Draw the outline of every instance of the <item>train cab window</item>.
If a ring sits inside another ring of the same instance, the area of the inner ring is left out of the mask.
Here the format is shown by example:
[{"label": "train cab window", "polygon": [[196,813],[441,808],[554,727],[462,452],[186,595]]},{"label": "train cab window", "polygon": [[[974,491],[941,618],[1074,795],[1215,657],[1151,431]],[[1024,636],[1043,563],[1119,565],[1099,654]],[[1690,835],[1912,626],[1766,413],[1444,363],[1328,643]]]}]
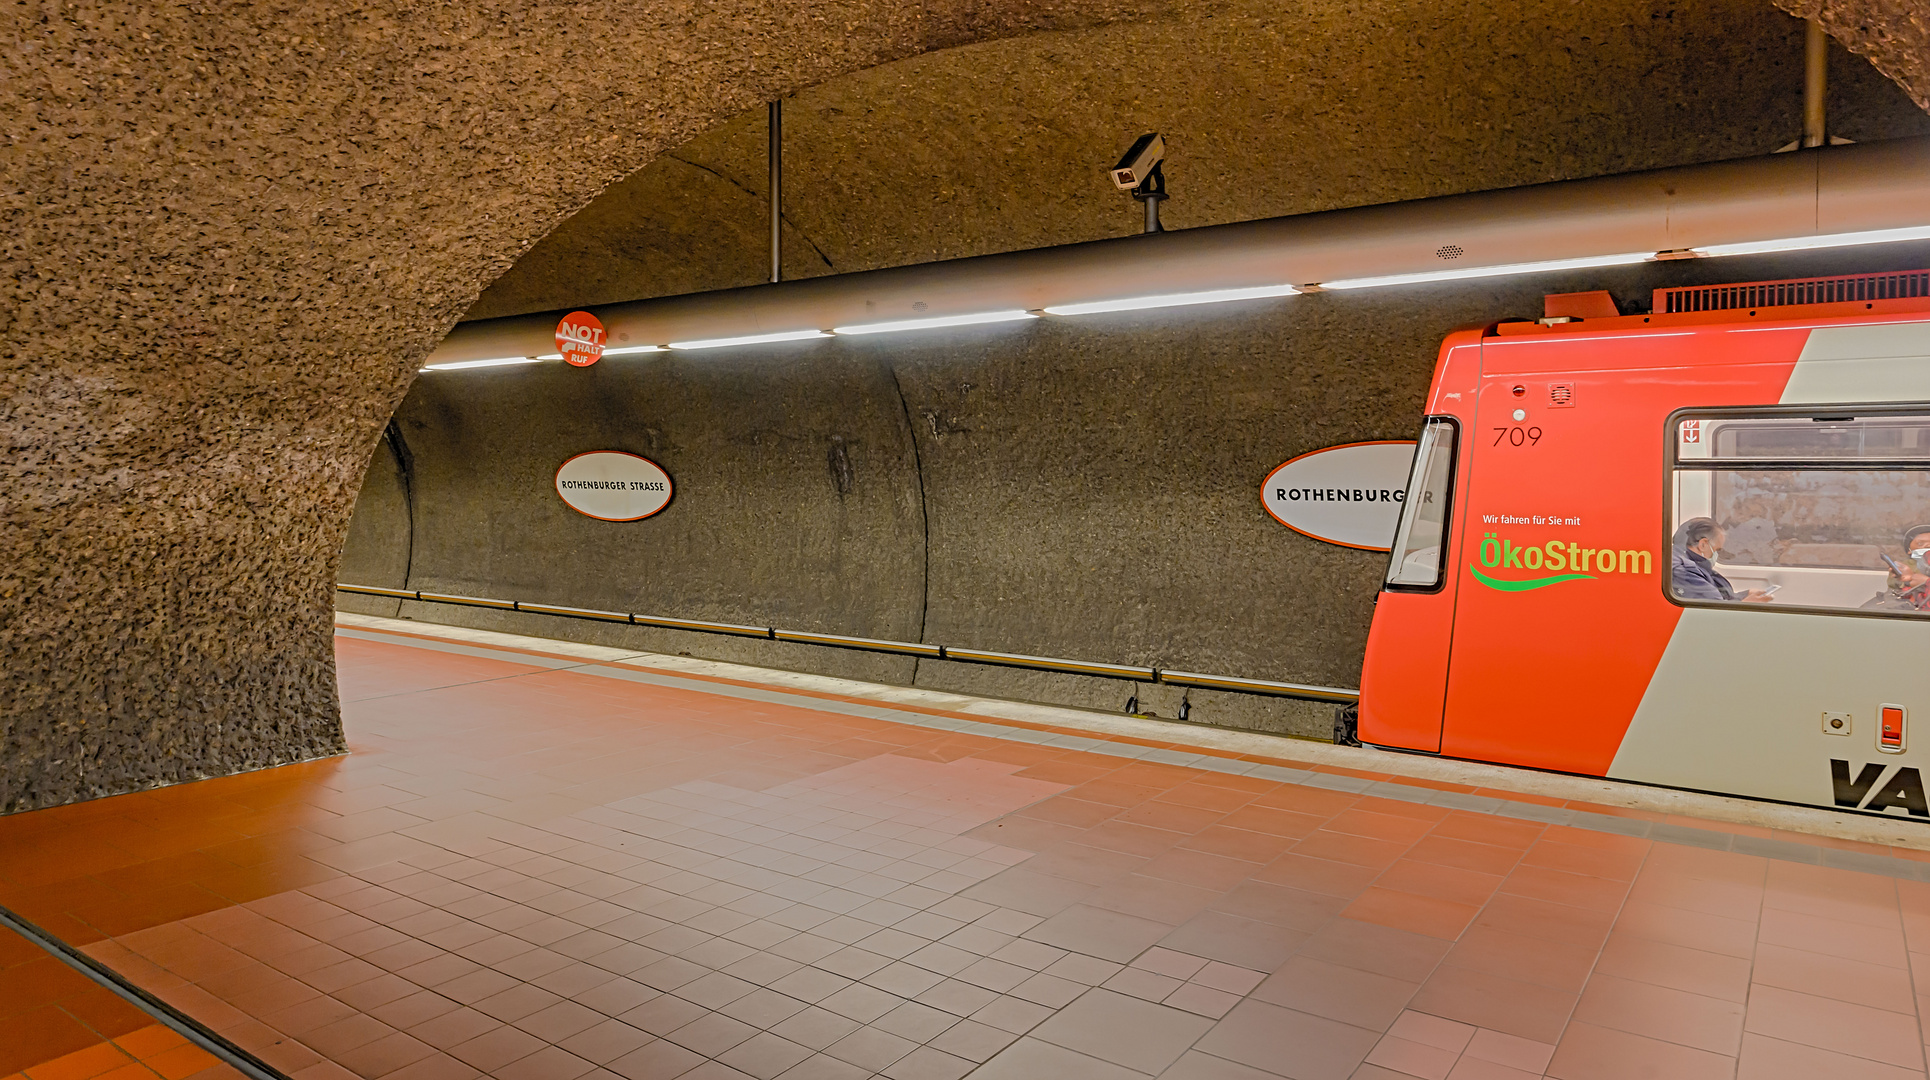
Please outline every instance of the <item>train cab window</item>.
[{"label": "train cab window", "polygon": [[1680,603],[1747,604],[1782,608],[1930,618],[1930,414],[1745,415],[1678,413],[1672,423],[1668,592]]},{"label": "train cab window", "polygon": [[1443,568],[1458,431],[1458,423],[1449,417],[1428,418],[1421,432],[1384,585],[1390,589],[1428,591],[1442,587]]}]

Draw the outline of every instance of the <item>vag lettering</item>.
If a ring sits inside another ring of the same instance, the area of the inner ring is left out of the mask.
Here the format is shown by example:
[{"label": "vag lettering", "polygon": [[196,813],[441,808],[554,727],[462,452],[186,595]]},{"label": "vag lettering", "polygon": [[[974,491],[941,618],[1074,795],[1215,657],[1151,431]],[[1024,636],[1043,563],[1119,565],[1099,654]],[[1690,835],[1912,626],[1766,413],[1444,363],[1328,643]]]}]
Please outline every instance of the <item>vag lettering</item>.
[{"label": "vag lettering", "polygon": [[1589,547],[1570,541],[1554,540],[1519,546],[1513,539],[1490,532],[1485,534],[1478,548],[1479,565],[1490,569],[1553,572],[1545,576],[1529,578],[1488,575],[1471,563],[1469,569],[1476,580],[1487,587],[1503,591],[1527,591],[1569,581],[1590,580],[1609,575],[1649,575],[1653,573],[1653,555],[1649,550],[1607,547]]},{"label": "vag lettering", "polygon": [[1882,812],[1894,807],[1905,811],[1911,816],[1930,817],[1930,804],[1927,800],[1919,770],[1914,767],[1899,767],[1887,777],[1883,775],[1887,766],[1881,763],[1864,764],[1853,780],[1850,774],[1850,761],[1831,759],[1830,764],[1834,804],[1839,807]]}]

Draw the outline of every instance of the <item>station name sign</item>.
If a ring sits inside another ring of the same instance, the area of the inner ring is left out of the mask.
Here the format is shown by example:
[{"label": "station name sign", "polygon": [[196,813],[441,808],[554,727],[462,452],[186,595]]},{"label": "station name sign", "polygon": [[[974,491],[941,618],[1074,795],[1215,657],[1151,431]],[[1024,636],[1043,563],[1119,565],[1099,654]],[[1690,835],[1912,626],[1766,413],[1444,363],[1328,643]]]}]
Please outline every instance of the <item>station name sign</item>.
[{"label": "station name sign", "polygon": [[560,466],[555,476],[555,490],[564,503],[581,514],[604,521],[634,521],[653,516],[669,504],[673,493],[673,485],[667,473],[655,463],[641,456],[619,451],[593,451],[572,456]]},{"label": "station name sign", "polygon": [[1356,549],[1388,551],[1392,546],[1416,445],[1413,441],[1371,441],[1328,447],[1297,456],[1272,471],[1262,483],[1262,503],[1268,514],[1287,527],[1316,540]]}]

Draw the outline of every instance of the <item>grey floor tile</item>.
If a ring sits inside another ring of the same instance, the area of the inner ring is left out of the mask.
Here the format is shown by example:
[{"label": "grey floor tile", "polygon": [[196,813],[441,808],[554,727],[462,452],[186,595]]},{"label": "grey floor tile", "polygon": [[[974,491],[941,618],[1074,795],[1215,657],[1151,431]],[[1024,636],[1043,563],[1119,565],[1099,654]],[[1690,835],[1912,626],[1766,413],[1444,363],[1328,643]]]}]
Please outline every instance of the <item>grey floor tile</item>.
[{"label": "grey floor tile", "polygon": [[820,1008],[854,1019],[862,1023],[869,1023],[903,1004],[904,999],[877,988],[860,984],[854,984],[817,1002]]},{"label": "grey floor tile", "polygon": [[655,1035],[662,1036],[703,1016],[708,1011],[701,1006],[665,993],[618,1017],[622,1022]]},{"label": "grey floor tile", "polygon": [[1106,909],[1075,905],[1046,920],[1026,934],[1026,938],[1071,951],[1121,963],[1127,962],[1172,932],[1175,926]]},{"label": "grey floor tile", "polygon": [[916,1043],[874,1027],[862,1027],[824,1049],[827,1055],[876,1071],[882,1071],[918,1047]]},{"label": "grey floor tile", "polygon": [[805,931],[772,947],[767,951],[782,958],[808,964],[845,947],[842,943]]},{"label": "grey floor tile", "polygon": [[1007,992],[1034,975],[1030,970],[992,959],[986,958],[969,965],[955,974],[954,979],[1001,993]]},{"label": "grey floor tile", "polygon": [[714,1060],[705,1062],[689,1072],[683,1074],[678,1080],[755,1080],[750,1075],[729,1066],[719,1061]]},{"label": "grey floor tile", "polygon": [[1006,870],[965,890],[963,897],[1048,918],[1066,909],[1094,891],[1094,886],[1027,870],[1021,865]]},{"label": "grey floor tile", "polygon": [[952,975],[978,960],[978,956],[965,950],[940,943],[934,943],[909,954],[903,962],[943,975]]},{"label": "grey floor tile", "polygon": [[1421,984],[1299,955],[1289,960],[1251,992],[1254,999],[1377,1031],[1386,1031],[1418,990]]},{"label": "grey floor tile", "polygon": [[853,946],[828,955],[814,962],[812,966],[855,980],[860,980],[893,963],[892,958],[878,955]]},{"label": "grey floor tile", "polygon": [[1088,988],[1085,984],[1042,973],[1028,978],[1011,990],[1011,995],[1052,1008],[1062,1007],[1075,999]]},{"label": "grey floor tile", "polygon": [[930,1045],[951,1054],[974,1061],[986,1061],[1018,1038],[1017,1034],[968,1019],[958,1022],[931,1041]]},{"label": "grey floor tile", "polygon": [[984,988],[952,980],[946,980],[917,996],[917,1000],[958,1016],[968,1016],[996,1000],[1000,996]]},{"label": "grey floor tile", "polygon": [[914,998],[946,980],[945,976],[904,962],[896,962],[866,977],[863,982],[903,997]]},{"label": "grey floor tile", "polygon": [[765,1031],[806,1008],[806,1003],[768,988],[759,988],[721,1007],[720,1012]]},{"label": "grey floor tile", "polygon": [[713,972],[680,986],[677,990],[677,996],[712,1009],[717,1009],[750,993],[758,988],[755,984],[718,972]]},{"label": "grey floor tile", "polygon": [[1269,971],[1286,962],[1309,937],[1307,932],[1218,911],[1207,911],[1195,916],[1158,942],[1161,947],[1256,970]]},{"label": "grey floor tile", "polygon": [[1150,1074],[1135,1071],[1052,1044],[1029,1038],[1022,1038],[977,1069],[972,1075],[972,1080],[1120,1080],[1148,1080]]},{"label": "grey floor tile", "polygon": [[1172,1063],[1214,1025],[1208,1018],[1101,989],[1092,989],[1033,1029],[1029,1036],[1123,1066],[1158,1072]]},{"label": "grey floor tile", "polygon": [[816,1002],[854,984],[852,980],[814,968],[803,968],[771,982],[768,989],[808,1002]]},{"label": "grey floor tile", "polygon": [[774,981],[803,967],[802,963],[765,952],[761,952],[737,962],[724,969],[724,973],[761,986],[767,986]]},{"label": "grey floor tile", "polygon": [[974,1013],[971,1019],[1018,1034],[1024,1034],[1052,1015],[1053,1010],[1033,1002],[1008,996],[999,998]]},{"label": "grey floor tile", "polygon": [[1451,949],[1451,943],[1440,939],[1346,918],[1335,918],[1302,944],[1299,954],[1411,982],[1423,982]]},{"label": "grey floor tile", "polygon": [[1430,800],[1431,804],[1448,808],[1481,813],[1491,813],[1500,806],[1501,800],[1491,797],[1451,791],[1439,791]]},{"label": "grey floor tile", "polygon": [[1077,953],[1069,953],[1045,969],[1044,973],[1089,986],[1102,984],[1122,970],[1123,964]]},{"label": "grey floor tile", "polygon": [[706,1057],[716,1057],[758,1033],[756,1028],[719,1013],[710,1013],[664,1036],[668,1040]]},{"label": "grey floor tile", "polygon": [[669,1041],[657,1040],[606,1064],[606,1069],[629,1080],[660,1080],[664,1077],[678,1076],[703,1063],[703,1057]]},{"label": "grey floor tile", "polygon": [[1250,999],[1241,1003],[1197,1042],[1196,1050],[1261,1069],[1274,1070],[1298,1080],[1348,1080],[1380,1037],[1380,1033]]},{"label": "grey floor tile", "polygon": [[816,1050],[821,1050],[863,1026],[858,1021],[812,1006],[772,1026],[771,1031],[789,1040]]},{"label": "grey floor tile", "polygon": [[908,1001],[875,1020],[872,1025],[920,1044],[927,1043],[948,1028],[961,1021],[960,1017],[925,1004]]},{"label": "grey floor tile", "polygon": [[1202,1053],[1196,1050],[1190,1050],[1159,1076],[1159,1080],[1280,1080],[1280,1074],[1266,1071]]},{"label": "grey floor tile", "polygon": [[812,1056],[814,1050],[767,1032],[762,1032],[720,1055],[718,1060],[760,1080],[773,1080]]},{"label": "grey floor tile", "polygon": [[779,1080],[863,1080],[874,1075],[872,1071],[822,1054],[817,1054],[782,1074]]},{"label": "grey floor tile", "polygon": [[975,1068],[975,1063],[943,1052],[927,1046],[916,1049],[883,1071],[883,1075],[891,1080],[960,1080]]}]

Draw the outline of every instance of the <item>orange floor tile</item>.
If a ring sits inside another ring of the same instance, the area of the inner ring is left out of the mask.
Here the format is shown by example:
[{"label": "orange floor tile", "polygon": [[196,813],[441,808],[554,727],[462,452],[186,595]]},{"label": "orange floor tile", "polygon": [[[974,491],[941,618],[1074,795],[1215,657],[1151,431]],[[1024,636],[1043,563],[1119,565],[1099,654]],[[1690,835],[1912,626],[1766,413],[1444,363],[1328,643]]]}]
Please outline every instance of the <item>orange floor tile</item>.
[{"label": "orange floor tile", "polygon": [[[881,707],[742,683],[568,669],[540,656],[362,633],[337,638],[350,756],[0,819],[0,900],[297,1078],[700,1078],[953,1080],[1077,1076],[1111,1080],[1475,1080],[1738,1077],[1926,1077],[1916,977],[1930,958],[1930,886],[1890,852],[1651,815],[1659,837],[1753,836],[1782,845],[1775,857],[1616,833],[1604,807],[1583,828],[1422,800],[1452,785],[1416,785],[1412,799],[1205,768],[1185,751],[1140,761],[1051,743],[1036,725],[1011,738],[893,721]],[[0,1071],[71,1076],[124,1049],[148,1022],[102,1006],[21,941],[0,946]],[[194,1061],[128,1053],[113,1067],[183,1077]],[[1823,846],[1868,860],[1872,873],[1819,864]]]}]

